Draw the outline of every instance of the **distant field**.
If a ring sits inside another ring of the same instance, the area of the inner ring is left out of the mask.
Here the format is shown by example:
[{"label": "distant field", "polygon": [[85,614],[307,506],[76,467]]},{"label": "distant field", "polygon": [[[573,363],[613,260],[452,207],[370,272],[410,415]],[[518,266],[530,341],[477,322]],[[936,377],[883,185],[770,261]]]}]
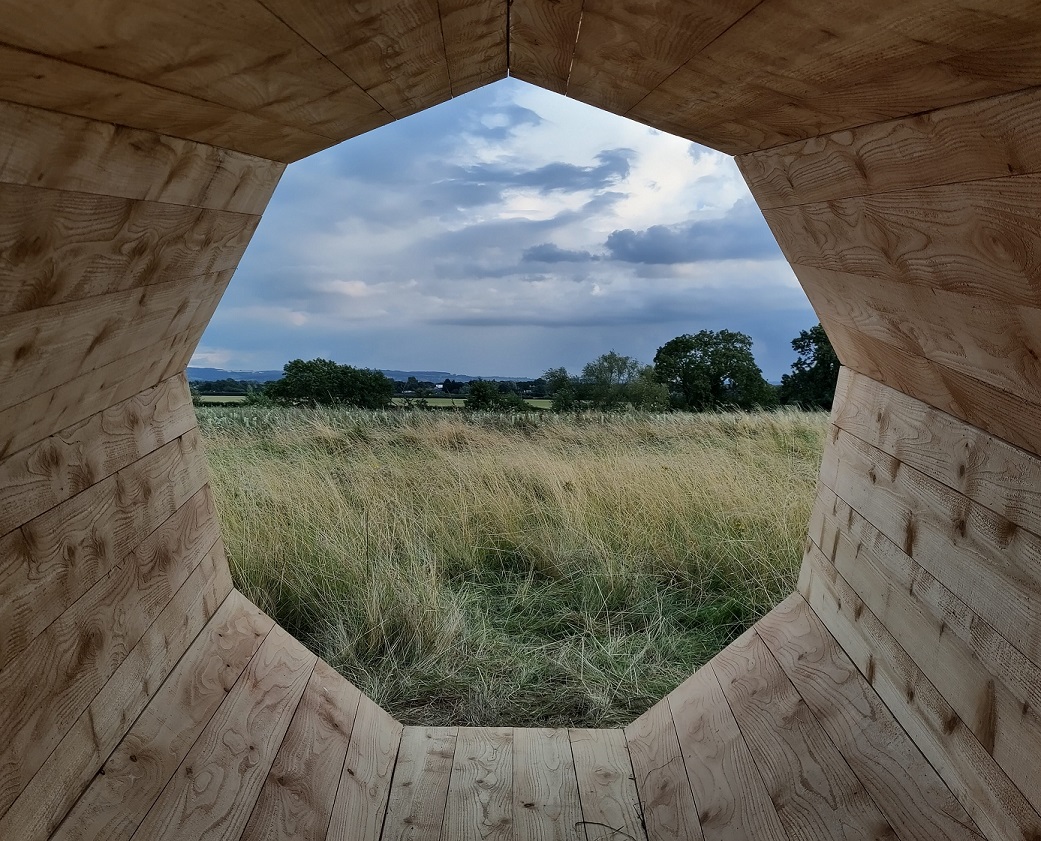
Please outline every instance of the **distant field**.
[{"label": "distant field", "polygon": [[824,414],[513,415],[418,412],[315,411],[209,407],[198,410],[236,584],[288,629],[399,718],[410,724],[619,726],[639,715],[793,589],[827,424]]},{"label": "distant field", "polygon": [[[465,397],[443,397],[411,398],[395,397],[393,400],[395,406],[405,406],[410,403],[415,404],[424,399],[429,407],[447,407],[461,408],[465,407]],[[552,401],[548,399],[529,399],[525,401],[529,406],[538,409],[549,409],[552,405]]]},{"label": "distant field", "polygon": [[204,405],[236,405],[246,402],[246,397],[241,395],[237,396],[233,395],[229,396],[213,395],[202,395],[197,398],[198,402]]}]

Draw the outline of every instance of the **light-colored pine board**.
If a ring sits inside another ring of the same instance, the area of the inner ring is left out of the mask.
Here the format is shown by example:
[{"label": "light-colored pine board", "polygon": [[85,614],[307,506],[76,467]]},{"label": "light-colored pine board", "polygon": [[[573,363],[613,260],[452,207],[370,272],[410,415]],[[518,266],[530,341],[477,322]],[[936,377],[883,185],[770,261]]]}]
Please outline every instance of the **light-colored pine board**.
[{"label": "light-colored pine board", "polygon": [[27,522],[191,430],[196,424],[187,379],[179,375],[63,430],[41,442],[0,461],[0,535]]},{"label": "light-colored pine board", "polygon": [[1041,172],[1041,157],[1035,140],[1041,128],[1041,89],[1035,88],[983,100],[978,100],[901,119],[870,124],[738,157],[737,163],[760,207],[765,209],[925,187]]},{"label": "light-colored pine board", "polygon": [[363,695],[360,701],[348,751],[340,780],[329,828],[328,841],[378,841],[383,827],[395,763],[403,727],[371,700]]},{"label": "light-colored pine board", "polygon": [[568,95],[615,113],[626,114],[661,83],[757,4],[759,0],[710,0],[693,4],[678,4],[663,2],[630,5],[613,3],[608,0],[585,0],[582,4],[581,24],[567,90]]},{"label": "light-colored pine board", "polygon": [[107,294],[193,278],[235,269],[261,217],[201,208],[5,184],[0,184],[0,317]]},{"label": "light-colored pine board", "polygon": [[73,64],[42,54],[3,44],[0,48],[0,99],[111,124],[120,125],[202,143],[284,163],[299,159],[331,146],[334,141],[320,134],[284,125],[267,118],[241,112],[199,97],[156,87],[147,83]]},{"label": "light-colored pine board", "polygon": [[402,733],[382,835],[383,841],[422,841],[439,838],[444,820],[449,786],[457,742],[457,728],[405,727]]},{"label": "light-colored pine board", "polygon": [[1035,785],[1041,774],[1041,670],[949,590],[826,488],[822,488],[817,506],[821,520],[820,538],[813,540],[817,546],[827,546],[826,557],[950,705],[981,744],[1037,810],[1041,808],[1041,793]]},{"label": "light-colored pine board", "polygon": [[138,643],[50,755],[0,821],[0,837],[34,841],[48,840],[76,801],[188,648],[217,614],[226,615],[237,600],[230,598],[232,584],[222,546],[218,543],[172,598]]},{"label": "light-colored pine board", "polygon": [[894,831],[852,771],[762,640],[751,629],[710,662],[774,803],[781,822],[792,841],[818,839],[881,838],[892,837]]},{"label": "light-colored pine board", "polygon": [[499,0],[438,0],[441,17],[441,27],[452,95],[457,96],[506,77],[508,70],[507,41],[507,5]]},{"label": "light-colored pine board", "polygon": [[701,827],[706,841],[788,841],[788,836],[781,824],[775,807],[712,668],[704,666],[667,697],[675,724],[689,781],[693,791]]},{"label": "light-colored pine board", "polygon": [[197,429],[193,429],[79,494],[45,512],[22,527],[25,554],[7,557],[0,575],[0,663],[9,662],[81,596],[119,566],[143,540],[206,486],[206,463],[200,449]]},{"label": "light-colored pine board", "polygon": [[361,695],[360,691],[320,659],[316,665],[240,840],[243,841],[322,841],[326,838],[333,805],[342,772]]},{"label": "light-colored pine board", "polygon": [[664,699],[624,729],[642,807],[644,827],[649,841],[693,841],[704,838],[678,738],[669,700]]},{"label": "light-colored pine board", "polygon": [[845,655],[799,594],[794,594],[755,625],[757,634],[766,644],[816,718],[900,838],[922,841],[938,838],[978,841],[982,837],[958,802],[850,660]]},{"label": "light-colored pine board", "polygon": [[513,777],[514,783],[513,838],[534,841],[585,841],[577,780],[568,732],[564,729],[513,728]]},{"label": "light-colored pine board", "polygon": [[514,0],[510,7],[510,40],[509,71],[511,76],[561,94],[566,93],[582,15],[582,0]]},{"label": "light-colored pine board", "polygon": [[642,813],[632,765],[623,731],[612,729],[571,729],[569,733],[573,753],[582,811],[582,822],[588,841],[609,838],[631,838],[640,841],[646,838],[643,828]]},{"label": "light-colored pine board", "polygon": [[514,837],[513,828],[514,796],[512,730],[508,728],[459,728],[444,820],[440,836],[443,841],[464,841],[494,839],[505,841]]},{"label": "light-colored pine board", "polygon": [[275,624],[235,590],[194,642],[104,764],[103,769],[76,804],[54,836],[55,841],[85,841],[89,839],[130,839],[185,757],[238,680]]},{"label": "light-colored pine board", "polygon": [[272,629],[240,679],[213,716],[138,829],[133,837],[142,841],[161,841],[188,838],[237,840],[241,835],[318,659],[277,626]]},{"label": "light-colored pine board", "polygon": [[[28,400],[0,412],[0,458],[22,450],[60,431],[140,392],[183,372],[206,326],[200,325],[149,345],[144,348],[38,394]],[[206,306],[215,308],[217,300],[211,300]]]},{"label": "light-colored pine board", "polygon": [[1033,661],[1041,665],[1041,602],[1036,598],[1041,581],[1041,539],[935,480],[841,430],[823,456],[827,463],[838,461],[831,490],[875,526],[908,555],[967,603]]},{"label": "light-colored pine board", "polygon": [[825,315],[819,315],[843,364],[860,373],[937,408],[1035,454],[1041,454],[1041,404],[996,388],[984,382],[920,356],[915,356],[866,334],[860,333]]},{"label": "light-colored pine board", "polygon": [[6,714],[0,721],[0,744],[5,745],[0,761],[0,808],[5,812],[134,648],[171,598],[202,562],[219,537],[207,491],[202,491],[146,538],[122,563],[99,581],[7,664],[3,673]]},{"label": "light-colored pine board", "polygon": [[168,136],[0,101],[0,146],[6,151],[0,162],[0,182],[143,201],[160,202],[254,215],[262,213],[283,171],[283,164]]},{"label": "light-colored pine board", "polygon": [[907,395],[847,369],[840,373],[832,422],[849,433],[937,480],[1035,534],[1041,534],[1041,459]]},{"label": "light-colored pine board", "polygon": [[1028,838],[1041,832],[1041,819],[934,686],[927,679],[881,623],[836,571],[816,546],[810,546],[800,577],[800,592],[871,685],[988,839]]},{"label": "light-colored pine board", "polygon": [[28,313],[16,313],[0,316],[0,375],[6,386],[0,394],[0,408],[8,408],[92,370],[149,346],[161,339],[174,336],[209,318],[208,302],[223,292],[233,272],[226,270],[181,281],[175,280],[138,289],[130,289],[41,308]]},{"label": "light-colored pine board", "polygon": [[264,4],[320,51],[387,112],[387,118],[400,118],[450,98],[451,94],[440,15],[437,0],[409,0],[400,3],[364,5],[322,1],[304,4],[283,0],[263,0]]}]

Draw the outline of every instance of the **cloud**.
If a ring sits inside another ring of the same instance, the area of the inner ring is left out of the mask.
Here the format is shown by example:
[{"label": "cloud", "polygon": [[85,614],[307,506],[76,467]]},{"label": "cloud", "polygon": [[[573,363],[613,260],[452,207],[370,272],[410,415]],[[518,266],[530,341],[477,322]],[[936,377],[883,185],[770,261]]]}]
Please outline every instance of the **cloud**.
[{"label": "cloud", "polygon": [[751,199],[738,202],[721,218],[695,220],[674,225],[656,225],[639,232],[630,229],[616,230],[608,236],[605,246],[611,257],[624,262],[668,265],[684,263],[733,259],[777,259],[780,255],[780,251],[760,212]]},{"label": "cloud", "polygon": [[573,250],[563,249],[553,243],[544,243],[526,248],[521,256],[522,262],[554,263],[569,262],[587,262],[599,259],[588,251],[584,250]]}]

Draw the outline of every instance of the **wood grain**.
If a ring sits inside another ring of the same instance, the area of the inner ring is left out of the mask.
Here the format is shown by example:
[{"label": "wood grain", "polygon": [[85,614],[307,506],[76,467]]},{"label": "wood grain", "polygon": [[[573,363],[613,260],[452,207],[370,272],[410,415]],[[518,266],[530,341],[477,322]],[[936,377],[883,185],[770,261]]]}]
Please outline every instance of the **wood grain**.
[{"label": "wood grain", "polygon": [[706,841],[787,841],[788,837],[778,817],[777,812],[712,667],[701,668],[668,697],[688,777],[697,807],[697,814]]},{"label": "wood grain", "polygon": [[243,841],[322,841],[326,838],[333,805],[342,772],[361,695],[360,691],[322,661],[318,661],[241,837]]},{"label": "wood grain", "polygon": [[469,841],[473,839],[500,839],[507,841],[513,837],[514,792],[512,730],[505,728],[459,728],[443,826],[440,835],[442,841]]},{"label": "wood grain", "polygon": [[39,841],[50,838],[116,746],[125,735],[181,658],[212,619],[219,625],[236,600],[229,598],[232,586],[222,546],[218,543],[172,598],[88,707],[80,716],[0,821],[0,837]]},{"label": "wood grain", "polygon": [[688,779],[681,748],[668,699],[663,699],[624,730],[642,808],[643,822],[648,841],[691,841],[704,838],[690,783]]},{"label": "wood grain", "polygon": [[196,423],[187,381],[181,374],[92,416],[0,461],[0,534],[4,534],[43,513],[193,429]]},{"label": "wood grain", "polygon": [[135,548],[120,565],[111,570],[7,664],[4,670],[4,694],[9,712],[0,722],[0,744],[5,745],[0,760],[0,809],[7,810],[61,740],[118,669],[180,587],[202,562],[219,537],[207,493],[200,492]]},{"label": "wood grain", "polygon": [[262,213],[283,171],[281,163],[160,134],[77,117],[0,100],[0,146],[5,150],[0,162],[0,183],[190,206],[253,215]]},{"label": "wood grain", "polygon": [[641,806],[634,778],[634,773],[623,731],[611,729],[597,730],[572,728],[569,732],[574,759],[582,811],[582,821],[588,841],[615,839],[640,839],[644,837]]},{"label": "wood grain", "polygon": [[583,3],[579,0],[514,0],[510,6],[510,41],[509,68],[511,76],[561,94],[566,93],[581,20]]},{"label": "wood grain", "polygon": [[440,837],[444,819],[457,739],[457,728],[405,727],[402,733],[386,817],[381,837],[384,841],[423,841]]},{"label": "wood grain", "polygon": [[201,839],[239,839],[316,663],[317,659],[277,626],[267,636],[245,672],[226,697],[144,819],[133,838],[159,841],[189,837]]},{"label": "wood grain", "polygon": [[378,841],[383,826],[395,763],[403,727],[373,702],[363,695],[360,702],[330,821],[328,838],[332,841]]},{"label": "wood grain", "polygon": [[506,77],[508,70],[507,41],[507,5],[499,0],[438,0],[445,54],[447,60],[452,96],[458,96]]},{"label": "wood grain", "polygon": [[132,836],[220,706],[236,684],[275,624],[236,591],[232,593],[221,611],[197,639],[106,762],[102,771],[76,804],[56,835],[54,840],[98,838],[127,839]]},{"label": "wood grain", "polygon": [[880,622],[831,565],[816,546],[810,546],[800,578],[800,591],[863,675],[868,676],[876,692],[988,839],[1028,838],[1041,832],[1041,819],[964,724],[944,698],[926,678]]},{"label": "wood grain", "polygon": [[568,731],[563,729],[513,728],[513,779],[514,783],[513,838],[535,841],[585,841],[586,834],[583,828],[577,780]]},{"label": "wood grain", "polygon": [[774,803],[781,822],[791,839],[892,838],[894,831],[815,718],[762,640],[751,629],[717,656],[711,664]]},{"label": "wood grain", "polygon": [[758,636],[763,639],[816,718],[900,838],[927,841],[934,838],[977,840],[982,837],[958,802],[863,677],[798,594],[794,594],[755,625]]}]

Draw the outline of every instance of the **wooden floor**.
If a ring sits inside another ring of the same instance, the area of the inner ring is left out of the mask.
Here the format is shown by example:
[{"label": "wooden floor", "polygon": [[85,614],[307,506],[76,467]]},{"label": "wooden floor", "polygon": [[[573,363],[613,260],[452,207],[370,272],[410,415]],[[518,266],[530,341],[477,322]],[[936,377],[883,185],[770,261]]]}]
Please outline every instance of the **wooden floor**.
[{"label": "wooden floor", "polygon": [[575,839],[601,841],[688,839],[967,839],[980,837],[972,821],[802,598],[795,594],[626,730],[404,727],[277,626],[238,592],[231,593],[51,837],[55,839],[136,839],[331,839],[356,841],[414,839]]}]

